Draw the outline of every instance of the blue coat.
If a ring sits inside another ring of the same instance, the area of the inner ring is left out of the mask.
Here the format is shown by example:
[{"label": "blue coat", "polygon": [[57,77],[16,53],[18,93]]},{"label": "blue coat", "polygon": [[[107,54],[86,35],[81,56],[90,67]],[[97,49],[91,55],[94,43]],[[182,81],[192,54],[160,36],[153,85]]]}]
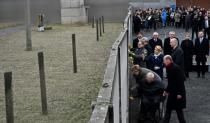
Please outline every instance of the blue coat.
[{"label": "blue coat", "polygon": [[165,25],[167,16],[166,10],[163,10],[162,14],[161,15],[161,16],[162,21]]},{"label": "blue coat", "polygon": [[[151,54],[148,59],[148,68],[156,73],[163,79],[163,59],[164,55],[162,54],[160,54],[160,55],[156,57],[156,56],[153,55],[155,54]],[[155,69],[155,67],[159,67],[159,69]]]}]

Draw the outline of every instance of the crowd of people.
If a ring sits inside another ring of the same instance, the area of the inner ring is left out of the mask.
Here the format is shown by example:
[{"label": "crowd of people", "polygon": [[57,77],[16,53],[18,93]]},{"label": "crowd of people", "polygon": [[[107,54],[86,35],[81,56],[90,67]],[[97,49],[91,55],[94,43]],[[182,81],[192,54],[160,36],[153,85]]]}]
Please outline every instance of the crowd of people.
[{"label": "crowd of people", "polygon": [[[144,109],[149,110],[148,106],[151,104],[151,97],[155,97],[152,104],[156,104],[157,100],[156,96],[161,93],[164,96],[168,96],[166,108],[166,112],[165,117],[163,123],[169,123],[170,118],[172,110],[176,110],[178,118],[180,123],[186,123],[184,116],[183,110],[186,106],[186,94],[184,82],[189,77],[189,73],[192,69],[193,59],[194,58],[196,63],[196,67],[197,77],[200,78],[200,77],[205,78],[206,66],[207,59],[209,55],[210,26],[210,13],[203,8],[198,7],[194,6],[194,7],[185,8],[183,7],[172,9],[156,9],[136,10],[133,18],[134,30],[136,34],[136,38],[133,40],[133,44],[129,49],[129,54],[133,64],[132,70],[133,74],[136,79],[137,86],[138,92],[141,96]],[[148,30],[153,28],[155,30],[158,28],[166,27],[167,26],[171,26],[175,28],[183,28],[187,31],[184,38],[180,40],[176,35],[175,31],[170,31],[168,37],[163,40],[159,38],[159,34],[156,32],[154,32],[151,39],[143,36],[142,29]],[[159,75],[161,79],[167,78],[168,83],[166,88],[163,88],[163,83],[159,80],[155,79],[155,74]],[[142,76],[142,68],[146,68],[152,71]],[[190,28],[192,29],[192,34],[188,33]],[[162,73],[164,68],[166,69],[166,74]],[[196,39],[194,40],[194,33],[196,34]],[[150,98],[145,98],[146,96]]]},{"label": "crowd of people", "polygon": [[187,8],[184,7],[168,8],[155,9],[149,8],[144,10],[140,9],[136,10],[134,13],[133,20],[134,28],[134,32],[137,33],[144,29],[148,30],[152,29],[157,30],[155,29],[160,28],[168,26],[179,28],[183,28],[188,32],[191,27],[192,31],[192,40],[194,39],[194,35],[195,33],[198,38],[198,35],[197,35],[199,31],[203,30],[205,36],[208,35],[208,39],[210,39],[210,31],[209,27],[210,15],[210,11],[209,11],[204,8],[199,7],[195,6],[191,7],[191,6]]},{"label": "crowd of people", "polygon": [[144,67],[156,72],[163,80],[163,67],[164,67],[163,63],[163,59],[164,55],[169,55],[173,58],[173,62],[177,64],[185,73],[185,77],[189,78],[189,73],[192,69],[193,58],[194,58],[196,62],[196,67],[197,75],[198,79],[200,77],[205,78],[205,74],[206,70],[205,66],[209,55],[209,41],[205,36],[204,32],[199,30],[198,34],[198,38],[195,39],[195,41],[192,41],[189,33],[186,33],[185,36],[181,42],[182,43],[179,43],[179,39],[176,37],[176,33],[174,31],[170,31],[169,36],[162,41],[159,37],[159,34],[156,32],[154,32],[151,39],[146,38],[148,37],[143,37],[143,35],[141,32],[137,33],[137,37],[133,40],[133,45],[130,49],[130,56],[131,56],[133,60],[133,64],[137,64],[142,67]]}]

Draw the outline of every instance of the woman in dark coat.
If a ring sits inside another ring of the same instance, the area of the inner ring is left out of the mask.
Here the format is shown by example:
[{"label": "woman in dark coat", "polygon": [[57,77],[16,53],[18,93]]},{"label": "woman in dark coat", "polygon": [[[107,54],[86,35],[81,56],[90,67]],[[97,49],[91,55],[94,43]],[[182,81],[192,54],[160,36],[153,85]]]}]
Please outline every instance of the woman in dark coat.
[{"label": "woman in dark coat", "polygon": [[149,69],[155,72],[156,73],[163,79],[163,57],[164,57],[162,53],[162,49],[161,46],[158,45],[155,47],[154,54],[151,54],[148,58],[148,69]]},{"label": "woman in dark coat", "polygon": [[134,60],[134,64],[137,64],[142,67],[146,67],[146,63],[145,59],[147,56],[147,51],[144,47],[144,45],[142,41],[139,41],[138,43],[138,47],[135,51]]},{"label": "woman in dark coat", "polygon": [[168,84],[166,90],[163,95],[168,95],[168,98],[166,107],[166,111],[165,118],[163,123],[169,123],[170,118],[172,110],[176,110],[177,115],[180,123],[186,123],[184,116],[183,109],[186,108],[186,94],[184,82],[185,80],[185,76],[182,70],[179,66],[174,63],[173,62],[172,58],[170,55],[166,55],[165,57],[164,55],[164,63],[166,67],[166,69],[168,80]]},{"label": "woman in dark coat", "polygon": [[193,42],[194,41],[190,40],[190,34],[188,33],[187,35],[186,33],[185,40],[182,41],[181,46],[182,49],[184,53],[184,64],[185,68],[184,66],[185,71],[185,75],[188,79],[189,77],[189,71],[192,70],[192,60],[194,47]]}]

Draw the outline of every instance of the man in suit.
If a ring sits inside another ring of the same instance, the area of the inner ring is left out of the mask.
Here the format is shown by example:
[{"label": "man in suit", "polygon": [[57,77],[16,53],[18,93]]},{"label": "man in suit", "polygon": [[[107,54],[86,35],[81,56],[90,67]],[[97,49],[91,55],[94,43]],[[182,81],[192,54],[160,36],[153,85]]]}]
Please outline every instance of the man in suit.
[{"label": "man in suit", "polygon": [[140,32],[141,24],[141,20],[139,11],[137,11],[133,17],[134,31],[136,35],[138,32]]},{"label": "man in suit", "polygon": [[172,51],[172,48],[170,44],[170,40],[173,38],[176,38],[178,42],[179,45],[179,39],[175,36],[175,32],[174,31],[170,31],[169,33],[169,37],[164,40],[164,55],[171,55]]},{"label": "man in suit", "polygon": [[184,70],[184,54],[182,49],[178,46],[178,42],[176,38],[172,38],[170,41],[170,44],[172,48],[172,52],[171,56],[175,64],[177,64],[181,69],[182,67],[183,72]]},{"label": "man in suit", "polygon": [[[206,73],[205,67],[207,59],[207,58],[209,55],[209,43],[208,38],[207,40],[204,36],[204,32],[202,31],[201,30],[198,34],[198,38],[195,41],[195,45],[194,54],[196,58],[197,68],[197,77],[200,77],[200,72],[202,72],[202,78],[205,78],[205,71]],[[202,66],[200,65],[201,63],[202,65]]]},{"label": "man in suit", "polygon": [[199,24],[198,16],[196,15],[194,15],[192,22],[192,41],[194,38],[194,32],[196,34],[196,38],[198,38]]},{"label": "man in suit", "polygon": [[186,108],[186,92],[184,83],[185,79],[185,76],[183,72],[179,66],[174,63],[171,56],[170,55],[166,55],[165,57],[164,55],[164,65],[166,66],[166,70],[168,79],[168,84],[164,93],[163,92],[163,96],[168,96],[167,101],[166,108],[166,112],[163,123],[169,123],[171,115],[172,110],[175,110],[177,114],[179,122],[180,123],[186,123],[184,116],[183,109]]},{"label": "man in suit", "polygon": [[204,31],[204,37],[208,36],[208,40],[210,40],[210,18],[207,16],[206,15],[203,23]]},{"label": "man in suit", "polygon": [[191,23],[191,15],[187,10],[185,18],[185,30],[188,31],[189,31],[189,30]]},{"label": "man in suit", "polygon": [[200,11],[198,16],[199,26],[199,30],[200,32],[203,28],[204,16],[202,12],[203,11]]},{"label": "man in suit", "polygon": [[161,46],[161,48],[163,48],[162,41],[163,40],[159,39],[159,34],[156,32],[153,33],[153,38],[149,40],[149,43],[152,49],[153,54],[154,52],[154,50],[157,45]]}]

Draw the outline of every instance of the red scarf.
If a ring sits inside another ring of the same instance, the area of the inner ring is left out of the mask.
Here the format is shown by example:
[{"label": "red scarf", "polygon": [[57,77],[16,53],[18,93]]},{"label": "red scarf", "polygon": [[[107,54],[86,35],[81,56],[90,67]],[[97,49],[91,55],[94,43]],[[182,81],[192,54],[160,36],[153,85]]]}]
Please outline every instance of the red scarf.
[{"label": "red scarf", "polygon": [[166,66],[165,65],[166,69],[170,69],[172,67],[173,63],[172,61],[171,63]]}]

